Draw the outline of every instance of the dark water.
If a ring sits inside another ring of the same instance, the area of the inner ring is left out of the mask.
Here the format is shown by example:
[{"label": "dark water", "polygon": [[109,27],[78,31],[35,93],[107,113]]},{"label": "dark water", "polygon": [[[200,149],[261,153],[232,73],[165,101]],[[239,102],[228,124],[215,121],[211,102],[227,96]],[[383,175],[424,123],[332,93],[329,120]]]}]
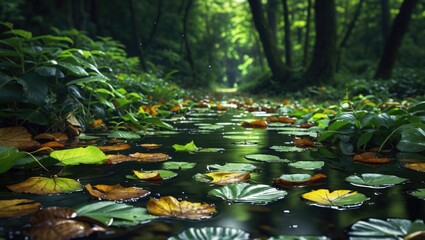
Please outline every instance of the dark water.
[{"label": "dark water", "polygon": [[[239,123],[244,119],[253,119],[261,117],[233,110],[228,113],[217,114],[214,112],[186,115],[184,119],[170,122],[176,127],[177,134],[164,134],[148,135],[137,141],[129,141],[134,148],[119,153],[148,152],[160,152],[169,154],[173,161],[185,161],[198,163],[193,169],[176,171],[179,175],[175,178],[166,181],[161,185],[152,185],[139,181],[127,179],[125,175],[132,174],[132,170],[150,170],[162,168],[162,163],[147,163],[131,162],[105,166],[89,165],[67,167],[60,176],[79,179],[82,184],[113,184],[120,183],[127,186],[136,186],[146,188],[152,192],[151,196],[172,196],[194,202],[205,202],[215,204],[218,213],[208,220],[196,221],[161,219],[129,229],[118,229],[114,235],[97,235],[97,239],[165,239],[191,227],[212,227],[216,226],[238,228],[250,233],[252,238],[266,239],[271,236],[286,235],[323,235],[336,239],[346,239],[345,232],[349,226],[360,219],[371,218],[390,218],[423,219],[425,215],[425,201],[410,196],[406,192],[424,186],[425,174],[404,168],[400,159],[413,159],[424,158],[420,155],[399,154],[396,161],[382,166],[369,166],[358,163],[352,163],[350,157],[327,158],[321,155],[317,149],[292,153],[277,152],[268,148],[274,145],[291,145],[292,136],[278,134],[280,126],[266,130],[241,128]],[[224,164],[228,162],[241,163],[249,163],[258,167],[260,173],[254,174],[250,182],[271,185],[273,179],[289,173],[324,173],[329,177],[324,185],[299,188],[285,189],[288,193],[285,198],[266,205],[255,205],[247,203],[228,203],[218,198],[206,195],[210,189],[221,187],[195,181],[192,177],[197,173],[205,173],[207,164]],[[40,175],[41,171],[13,171],[0,175],[0,199],[28,198],[40,201],[43,206],[59,206],[74,207],[95,201],[84,191],[74,193],[48,196],[39,196],[9,192],[5,186],[12,183],[20,182],[30,176]],[[319,188],[356,190],[370,198],[360,208],[341,210],[311,206],[300,198],[300,194]],[[365,173],[367,172],[377,172],[385,174],[391,174],[410,179],[407,183],[384,189],[372,189],[353,186],[343,180],[353,173]],[[292,168],[286,163],[270,163],[245,160],[244,155],[258,153],[274,155],[291,160],[325,160],[325,166],[320,170],[309,171]],[[171,146],[176,143],[185,144],[193,140],[199,148],[224,148],[224,152],[190,154],[186,152],[175,152]],[[27,217],[12,219],[1,219],[0,224],[5,234],[19,238],[15,233],[22,229],[29,219]],[[140,143],[159,143],[164,147],[154,150],[147,150],[139,146]],[[135,206],[146,207],[148,197],[129,203]],[[219,124],[223,128],[215,129],[202,125],[202,123]]]}]

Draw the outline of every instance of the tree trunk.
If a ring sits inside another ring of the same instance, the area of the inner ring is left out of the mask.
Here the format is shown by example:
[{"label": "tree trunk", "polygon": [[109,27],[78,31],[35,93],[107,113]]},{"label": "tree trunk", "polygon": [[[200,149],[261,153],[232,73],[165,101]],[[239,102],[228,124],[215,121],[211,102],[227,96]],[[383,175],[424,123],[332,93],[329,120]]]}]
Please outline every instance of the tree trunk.
[{"label": "tree trunk", "polygon": [[390,11],[389,0],[381,0],[381,20],[382,36],[383,42],[388,38],[390,31],[390,19],[391,21]]},{"label": "tree trunk", "polygon": [[277,43],[277,23],[276,16],[277,4],[278,4],[277,0],[268,0],[267,3],[267,16],[268,24],[275,42]]},{"label": "tree trunk", "polygon": [[309,48],[310,34],[311,10],[312,0],[308,0],[307,11],[306,26],[304,43],[303,60],[302,65],[303,67],[307,67],[308,57]]},{"label": "tree trunk", "polygon": [[288,9],[287,0],[282,0],[283,9],[284,21],[284,32],[285,36],[284,37],[285,55],[286,65],[289,67],[293,66],[292,65],[292,53],[291,34],[289,17],[289,13]]},{"label": "tree trunk", "polygon": [[316,0],[314,5],[315,15],[315,24],[316,34],[312,60],[304,75],[307,84],[320,83],[333,81],[335,72],[337,51],[336,48],[336,17],[335,0],[320,1]]},{"label": "tree trunk", "polygon": [[195,67],[194,63],[190,46],[188,38],[188,20],[190,11],[193,1],[194,0],[188,0],[186,5],[185,8],[183,22],[183,35],[184,43],[186,51],[187,56],[187,60],[189,64],[192,71],[193,77],[195,74]]},{"label": "tree trunk", "polygon": [[262,9],[261,0],[248,0],[251,10],[253,16],[253,20],[256,28],[259,34],[260,40],[269,66],[273,76],[273,79],[282,85],[287,83],[289,81],[290,73],[288,68],[283,62],[281,58],[275,42],[272,36],[272,33],[266,22]]},{"label": "tree trunk", "polygon": [[401,44],[402,39],[406,32],[415,6],[418,0],[404,0],[400,8],[399,12],[394,20],[390,34],[385,44],[384,51],[382,55],[376,72],[374,77],[377,79],[387,79],[391,77],[391,74],[395,64],[398,50]]}]

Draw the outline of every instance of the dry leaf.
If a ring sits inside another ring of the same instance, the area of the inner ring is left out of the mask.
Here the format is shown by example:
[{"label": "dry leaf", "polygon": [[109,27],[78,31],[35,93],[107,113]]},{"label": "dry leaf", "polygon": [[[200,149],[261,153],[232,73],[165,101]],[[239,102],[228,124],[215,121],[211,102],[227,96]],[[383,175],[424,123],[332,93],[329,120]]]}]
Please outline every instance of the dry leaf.
[{"label": "dry leaf", "polygon": [[131,145],[127,143],[124,143],[120,144],[105,146],[98,146],[99,149],[104,152],[109,151],[117,151],[126,150],[131,148]]},{"label": "dry leaf", "polygon": [[134,173],[138,179],[145,180],[154,180],[152,181],[160,180],[162,179],[159,172],[155,171],[139,171],[133,170]]},{"label": "dry leaf", "polygon": [[291,124],[296,122],[296,119],[290,118],[286,116],[278,116],[280,117],[270,116],[272,117],[267,117],[266,120],[268,122],[272,122],[287,123],[291,123]]},{"label": "dry leaf", "polygon": [[170,156],[166,154],[162,153],[140,153],[136,152],[138,153],[130,154],[129,156],[135,159],[137,160],[135,161],[150,162],[161,162],[170,159]]},{"label": "dry leaf", "polygon": [[245,172],[213,172],[205,174],[205,175],[213,179],[209,182],[219,185],[227,185],[227,184],[243,182],[249,179],[250,179],[250,174]]},{"label": "dry leaf", "polygon": [[115,164],[123,162],[132,161],[137,161],[137,159],[131,157],[126,155],[118,154],[114,154],[112,155],[106,155],[107,159],[105,163],[106,164]]},{"label": "dry leaf", "polygon": [[418,171],[423,172],[425,172],[425,163],[410,163],[403,166],[406,168],[407,168]]},{"label": "dry leaf", "polygon": [[314,175],[309,179],[305,181],[300,181],[298,182],[285,180],[283,179],[273,179],[273,184],[279,187],[298,187],[316,184],[320,182],[319,181],[327,178],[327,176],[323,174],[319,173]]},{"label": "dry leaf", "polygon": [[150,199],[147,205],[147,209],[149,213],[154,215],[161,216],[166,216],[178,218],[189,219],[198,219],[210,218],[216,211],[214,204],[200,203],[193,203],[185,200],[179,201],[175,198],[171,196],[166,196],[159,199],[151,198]]},{"label": "dry leaf", "polygon": [[146,196],[150,194],[151,193],[147,190],[141,188],[133,187],[124,187],[119,184],[113,185],[96,185],[93,187],[89,184],[88,183],[85,187],[90,194],[91,196],[102,199],[111,200],[125,200],[141,198]]},{"label": "dry leaf", "polygon": [[154,143],[150,144],[146,143],[144,144],[140,144],[140,146],[148,149],[154,149],[159,148],[163,145],[161,144],[156,144]]},{"label": "dry leaf", "polygon": [[250,122],[242,122],[242,127],[247,128],[267,128],[267,123],[266,121],[259,119],[261,120],[257,120]]},{"label": "dry leaf", "polygon": [[20,192],[36,194],[49,194],[66,193],[81,190],[82,188],[81,184],[77,181],[72,179],[55,177],[56,178],[36,177],[31,177],[26,180],[22,182],[16,184],[8,185],[7,188],[15,192]]},{"label": "dry leaf", "polygon": [[68,141],[68,137],[65,133],[59,132],[55,132],[51,133],[42,133],[37,135],[32,138],[36,140],[53,141],[60,142],[64,142]]},{"label": "dry leaf", "polygon": [[50,207],[37,211],[31,219],[30,223],[33,225],[46,221],[53,220],[57,218],[74,218],[78,215],[77,214],[73,209],[64,207]]},{"label": "dry leaf", "polygon": [[388,163],[392,161],[392,159],[391,158],[387,158],[377,157],[375,152],[365,152],[363,153],[354,155],[353,160],[365,163]]},{"label": "dry leaf", "polygon": [[57,141],[52,141],[44,143],[39,146],[41,148],[50,148],[54,149],[63,148],[66,146],[62,143]]},{"label": "dry leaf", "polygon": [[6,128],[0,128],[0,146],[4,146],[15,147],[21,150],[24,149],[28,149],[33,148],[39,146],[39,142],[32,140],[32,135],[23,127],[8,127]]},{"label": "dry leaf", "polygon": [[29,199],[13,199],[11,200],[0,200],[0,218],[13,217],[18,217],[28,215],[37,211],[40,209],[41,205],[40,203]]},{"label": "dry leaf", "polygon": [[298,126],[301,128],[309,128],[315,126],[315,124],[313,123],[305,122],[307,123],[303,123]]},{"label": "dry leaf", "polygon": [[177,104],[173,106],[170,110],[172,112],[177,112],[181,110],[182,109],[182,105],[181,104]]},{"label": "dry leaf", "polygon": [[298,138],[300,137],[295,137],[294,140],[294,145],[298,147],[310,147],[314,146],[314,142],[310,139],[308,137]]}]

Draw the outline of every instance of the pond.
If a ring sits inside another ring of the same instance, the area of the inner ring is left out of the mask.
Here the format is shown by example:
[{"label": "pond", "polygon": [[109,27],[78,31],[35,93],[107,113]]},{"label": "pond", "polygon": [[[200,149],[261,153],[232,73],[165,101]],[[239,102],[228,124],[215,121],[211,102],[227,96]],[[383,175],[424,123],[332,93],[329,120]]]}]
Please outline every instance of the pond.
[{"label": "pond", "polygon": [[[67,166],[59,176],[77,179],[83,184],[117,184],[141,187],[150,191],[150,196],[124,203],[145,208],[150,197],[171,196],[193,202],[203,202],[215,205],[217,212],[212,218],[201,220],[187,220],[168,218],[159,218],[131,228],[113,228],[112,232],[96,234],[95,239],[166,239],[192,227],[222,227],[240,229],[250,234],[250,239],[264,239],[286,235],[313,236],[325,236],[335,240],[347,238],[347,230],[357,221],[371,218],[388,219],[386,218],[421,219],[425,216],[425,201],[407,194],[412,190],[420,188],[425,183],[423,173],[404,168],[403,165],[411,159],[424,159],[423,155],[398,153],[390,164],[372,165],[353,162],[352,156],[340,156],[325,154],[330,151],[322,147],[304,148],[294,148],[294,134],[303,134],[291,124],[271,124],[267,129],[243,128],[241,122],[264,118],[269,115],[264,112],[248,112],[234,109],[226,112],[219,112],[206,109],[199,109],[177,118],[170,119],[169,123],[176,128],[172,131],[149,131],[139,140],[128,140],[132,147],[124,151],[107,152],[110,154],[128,154],[136,152],[165,153],[171,156],[170,161],[197,163],[192,169],[172,170],[179,175],[158,184],[127,178],[136,170],[154,170],[163,169],[163,162],[126,162],[113,165],[89,165]],[[193,175],[209,172],[208,165],[218,164],[223,165],[227,163],[245,163],[254,165],[256,168],[247,182],[251,184],[264,184],[272,186],[273,180],[284,174],[306,173],[311,174],[322,173],[328,177],[320,184],[313,184],[302,187],[280,188],[288,193],[283,198],[266,204],[259,204],[230,202],[208,194],[209,191],[224,187],[208,183],[197,181]],[[98,201],[90,196],[86,190],[67,194],[43,196],[10,192],[5,186],[22,181],[30,176],[47,175],[41,170],[12,170],[0,175],[0,199],[27,198],[40,201],[44,207],[57,206],[73,208]],[[357,191],[369,198],[362,204],[347,208],[323,207],[312,204],[301,198],[302,194],[319,189],[339,190],[343,189]],[[348,176],[363,173],[374,173],[389,174],[408,179],[407,181],[387,188],[369,188],[353,185],[345,180]],[[15,239],[24,238],[19,234],[28,222],[29,217],[0,219],[1,230],[7,237]],[[174,151],[173,144],[185,144],[193,141],[200,149],[218,148],[211,151],[190,153],[182,151]],[[324,166],[318,169],[308,170],[294,167],[289,163],[306,160],[311,161],[324,161]],[[244,157],[253,154],[270,154],[286,160],[281,162],[273,162],[250,160]],[[142,143],[152,143],[161,144],[161,148],[147,149],[139,145]],[[272,146],[288,146],[282,151],[273,150]],[[112,144],[104,139],[103,144]]]}]

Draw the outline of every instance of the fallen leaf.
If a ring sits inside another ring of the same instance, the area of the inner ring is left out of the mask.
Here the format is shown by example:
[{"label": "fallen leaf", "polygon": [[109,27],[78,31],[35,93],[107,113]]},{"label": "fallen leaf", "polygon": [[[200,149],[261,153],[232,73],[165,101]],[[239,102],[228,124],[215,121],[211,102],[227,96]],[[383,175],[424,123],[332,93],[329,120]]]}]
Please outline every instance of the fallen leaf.
[{"label": "fallen leaf", "polygon": [[0,128],[0,146],[4,146],[15,147],[21,150],[26,149],[37,147],[40,144],[36,141],[32,140],[32,135],[23,127],[8,127],[6,128]]},{"label": "fallen leaf", "polygon": [[420,171],[421,172],[425,172],[425,163],[409,163],[404,165],[405,168],[408,168],[412,170]]},{"label": "fallen leaf", "polygon": [[57,218],[68,218],[66,219],[72,218],[76,218],[77,214],[73,209],[64,207],[47,207],[37,211],[31,219],[30,223],[34,225],[42,222],[48,220],[54,220]]},{"label": "fallen leaf", "polygon": [[272,117],[267,117],[266,120],[268,122],[272,122],[287,123],[291,123],[291,124],[296,122],[296,119],[290,118],[286,116],[281,116],[275,117],[277,116],[270,116]]},{"label": "fallen leaf", "polygon": [[312,140],[307,137],[299,138],[300,137],[296,137],[295,136],[294,141],[295,146],[300,147],[310,147],[314,146],[314,142]]},{"label": "fallen leaf", "polygon": [[208,194],[214,196],[219,197],[225,200],[235,202],[246,202],[256,204],[267,204],[271,202],[276,201],[283,198],[287,195],[287,192],[283,190],[279,190],[273,187],[267,185],[261,184],[238,183],[225,186],[219,189],[214,189],[209,191]]},{"label": "fallen leaf", "polygon": [[137,161],[146,162],[162,162],[167,160],[170,159],[170,156],[166,154],[162,153],[137,153],[139,152],[132,154],[128,155],[133,158]]},{"label": "fallen leaf", "polygon": [[60,161],[66,165],[90,164],[99,164],[103,163],[106,159],[106,155],[97,147],[93,146],[88,146],[84,148],[77,148],[62,150],[57,150],[50,153],[50,157],[54,158]]},{"label": "fallen leaf", "polygon": [[65,133],[59,132],[55,132],[51,133],[42,133],[37,135],[32,138],[36,140],[53,141],[60,142],[64,142],[68,141],[68,137]]},{"label": "fallen leaf", "polygon": [[22,182],[16,184],[8,185],[7,188],[15,192],[20,192],[36,194],[45,195],[43,194],[48,194],[67,193],[77,191],[82,189],[81,184],[77,181],[73,179],[54,177],[56,178],[36,177],[31,177],[26,180]]},{"label": "fallen leaf", "polygon": [[152,143],[150,144],[146,143],[144,144],[140,144],[140,146],[148,149],[154,149],[159,148],[163,145],[161,144]]},{"label": "fallen leaf", "polygon": [[315,190],[302,194],[301,197],[314,203],[320,206],[341,207],[345,207],[356,206],[360,205],[365,201],[369,199],[364,195],[355,191],[349,190],[336,190],[331,192],[327,189],[321,189]]},{"label": "fallen leaf", "polygon": [[27,199],[13,199],[11,200],[0,200],[0,218],[14,217],[18,217],[28,215],[33,213],[37,211],[41,208],[41,204],[40,203],[33,200]]},{"label": "fallen leaf", "polygon": [[267,128],[267,122],[261,119],[260,119],[258,120],[257,120],[249,122],[242,122],[241,126],[245,128]]},{"label": "fallen leaf", "polygon": [[203,174],[195,175],[195,178],[200,181],[220,185],[225,185],[229,184],[242,182],[246,181],[250,178],[250,174],[246,172],[234,172],[220,171],[218,172],[214,172]]},{"label": "fallen leaf", "polygon": [[383,163],[388,163],[392,161],[392,159],[390,158],[385,158],[376,156],[378,155],[374,152],[366,152],[359,154],[355,154],[353,158],[354,161],[357,161],[365,163],[378,163],[376,164]]},{"label": "fallen leaf", "polygon": [[98,146],[99,149],[104,152],[107,151],[117,151],[126,150],[131,148],[131,145],[127,143],[124,143],[120,144],[105,146]]},{"label": "fallen leaf", "polygon": [[198,147],[195,144],[193,140],[192,141],[184,145],[176,144],[172,145],[173,148],[177,151],[181,151],[194,152],[198,151]]},{"label": "fallen leaf", "polygon": [[165,216],[179,218],[201,220],[199,219],[211,218],[216,211],[214,204],[202,203],[195,203],[183,200],[179,201],[175,198],[171,196],[165,196],[158,199],[154,198],[150,198],[147,205],[147,209],[149,213],[154,215],[161,216]]},{"label": "fallen leaf", "polygon": [[86,184],[86,188],[90,195],[97,198],[109,200],[123,200],[136,199],[144,197],[150,194],[150,192],[149,191],[142,188],[132,187],[124,187],[119,184],[113,185],[96,185],[92,188],[91,184]]},{"label": "fallen leaf", "polygon": [[298,126],[301,128],[309,128],[315,126],[315,124],[313,123],[305,122],[307,123],[303,123]]},{"label": "fallen leaf", "polygon": [[128,161],[137,161],[137,159],[135,158],[133,158],[127,155],[119,154],[114,154],[110,155],[106,155],[107,159],[108,160],[104,163],[107,164],[115,164]]},{"label": "fallen leaf", "polygon": [[273,184],[279,187],[298,187],[310,185],[318,183],[319,181],[327,178],[327,176],[323,174],[319,173],[312,176],[309,174],[291,174],[283,175],[279,178],[277,179],[273,179]]},{"label": "fallen leaf", "polygon": [[50,148],[54,149],[63,148],[66,146],[62,143],[57,141],[52,141],[44,143],[39,146],[41,148]]},{"label": "fallen leaf", "polygon": [[155,171],[139,171],[133,170],[133,172],[137,177],[138,179],[145,180],[160,180],[162,179],[159,172]]}]

